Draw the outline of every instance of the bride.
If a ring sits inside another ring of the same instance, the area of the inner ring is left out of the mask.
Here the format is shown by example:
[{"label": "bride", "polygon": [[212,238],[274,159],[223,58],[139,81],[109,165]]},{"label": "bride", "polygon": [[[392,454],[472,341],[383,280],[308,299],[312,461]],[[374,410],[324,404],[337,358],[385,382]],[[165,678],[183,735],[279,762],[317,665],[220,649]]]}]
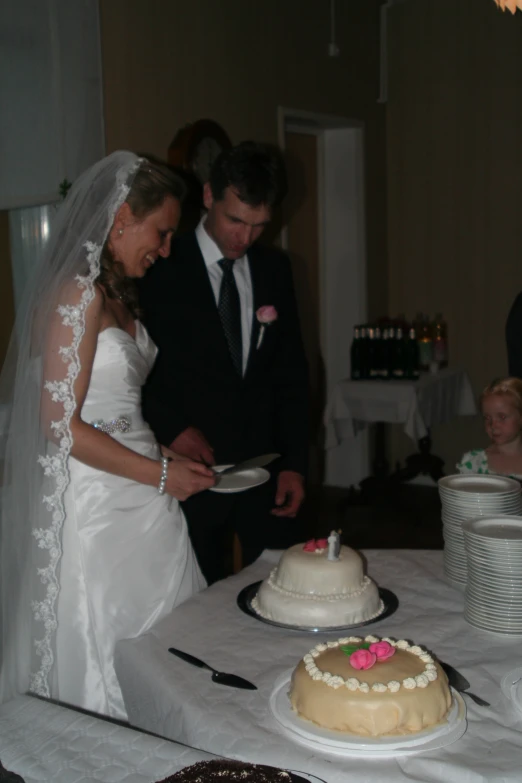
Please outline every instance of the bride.
[{"label": "bride", "polygon": [[214,485],[214,474],[205,466],[160,449],[141,414],[141,390],[157,351],[139,320],[132,280],[143,276],[158,256],[167,256],[180,214],[184,185],[167,167],[126,152],[116,152],[94,165],[75,183],[56,217],[48,245],[21,310],[2,373],[0,400],[10,404],[10,426],[5,454],[1,514],[1,644],[0,701],[25,691],[124,720],[126,713],[113,662],[115,641],[142,634],[180,603],[205,586],[188,537],[186,522],[177,502]]}]

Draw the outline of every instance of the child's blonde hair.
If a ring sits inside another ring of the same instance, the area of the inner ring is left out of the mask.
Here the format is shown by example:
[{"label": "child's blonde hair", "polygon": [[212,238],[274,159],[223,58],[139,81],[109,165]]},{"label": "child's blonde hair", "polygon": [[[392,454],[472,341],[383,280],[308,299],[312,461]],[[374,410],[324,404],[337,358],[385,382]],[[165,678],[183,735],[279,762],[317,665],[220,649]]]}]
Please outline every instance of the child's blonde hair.
[{"label": "child's blonde hair", "polygon": [[520,415],[522,415],[522,379],[511,377],[501,379],[496,379],[483,390],[479,400],[480,407],[482,410],[482,405],[485,398],[495,395],[504,395],[509,397]]}]

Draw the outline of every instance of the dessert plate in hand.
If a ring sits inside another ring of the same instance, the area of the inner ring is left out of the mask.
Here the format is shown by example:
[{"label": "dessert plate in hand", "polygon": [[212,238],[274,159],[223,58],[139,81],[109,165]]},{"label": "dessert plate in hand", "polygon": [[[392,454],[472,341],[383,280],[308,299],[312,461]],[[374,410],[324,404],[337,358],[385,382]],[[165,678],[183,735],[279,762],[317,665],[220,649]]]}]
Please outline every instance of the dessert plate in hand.
[{"label": "dessert plate in hand", "polygon": [[[256,467],[221,476],[217,475],[215,486],[210,488],[210,491],[224,493],[235,493],[242,492],[265,483],[270,477],[269,471],[261,467]],[[221,465],[219,466],[213,466],[213,470],[218,474],[232,465]]]},{"label": "dessert plate in hand", "polygon": [[355,624],[323,627],[290,625],[278,622],[265,618],[258,614],[252,607],[252,602],[261,584],[261,580],[244,588],[240,592],[237,599],[237,603],[240,609],[246,614],[264,623],[281,628],[291,630],[317,633],[330,632],[336,632],[358,628],[378,622],[389,617],[396,612],[399,605],[399,601],[396,595],[388,589],[379,587],[379,594],[383,607],[381,612],[376,616],[368,620],[360,622]]},{"label": "dessert plate in hand", "polygon": [[445,722],[414,734],[379,737],[365,737],[323,728],[298,716],[292,709],[288,695],[292,671],[288,671],[279,677],[270,698],[270,708],[273,716],[287,737],[310,749],[339,756],[384,758],[412,754],[444,747],[458,740],[465,732],[467,727],[466,714],[466,707],[461,695],[452,689],[453,702]]}]

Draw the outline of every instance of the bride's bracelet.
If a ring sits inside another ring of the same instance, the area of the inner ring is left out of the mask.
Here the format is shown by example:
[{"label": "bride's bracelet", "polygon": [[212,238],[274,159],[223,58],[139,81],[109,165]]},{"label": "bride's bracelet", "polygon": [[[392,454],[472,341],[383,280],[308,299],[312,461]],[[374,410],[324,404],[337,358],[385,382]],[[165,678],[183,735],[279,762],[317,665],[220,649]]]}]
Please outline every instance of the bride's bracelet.
[{"label": "bride's bracelet", "polygon": [[163,495],[165,491],[168,469],[168,465],[169,461],[167,457],[161,457],[162,471],[158,487],[158,494]]}]

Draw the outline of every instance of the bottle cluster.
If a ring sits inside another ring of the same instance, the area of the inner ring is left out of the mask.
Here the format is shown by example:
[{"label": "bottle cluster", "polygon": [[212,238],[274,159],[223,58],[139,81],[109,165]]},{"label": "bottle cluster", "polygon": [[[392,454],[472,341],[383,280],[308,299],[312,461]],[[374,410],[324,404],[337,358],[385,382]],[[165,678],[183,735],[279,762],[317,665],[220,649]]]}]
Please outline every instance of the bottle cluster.
[{"label": "bottle cluster", "polygon": [[386,318],[374,324],[355,325],[351,349],[351,380],[417,380],[420,372],[432,369],[435,362],[438,367],[446,367],[448,362],[447,339],[447,327],[440,314],[432,321],[420,313],[413,323],[409,323],[402,318],[392,321]]}]

